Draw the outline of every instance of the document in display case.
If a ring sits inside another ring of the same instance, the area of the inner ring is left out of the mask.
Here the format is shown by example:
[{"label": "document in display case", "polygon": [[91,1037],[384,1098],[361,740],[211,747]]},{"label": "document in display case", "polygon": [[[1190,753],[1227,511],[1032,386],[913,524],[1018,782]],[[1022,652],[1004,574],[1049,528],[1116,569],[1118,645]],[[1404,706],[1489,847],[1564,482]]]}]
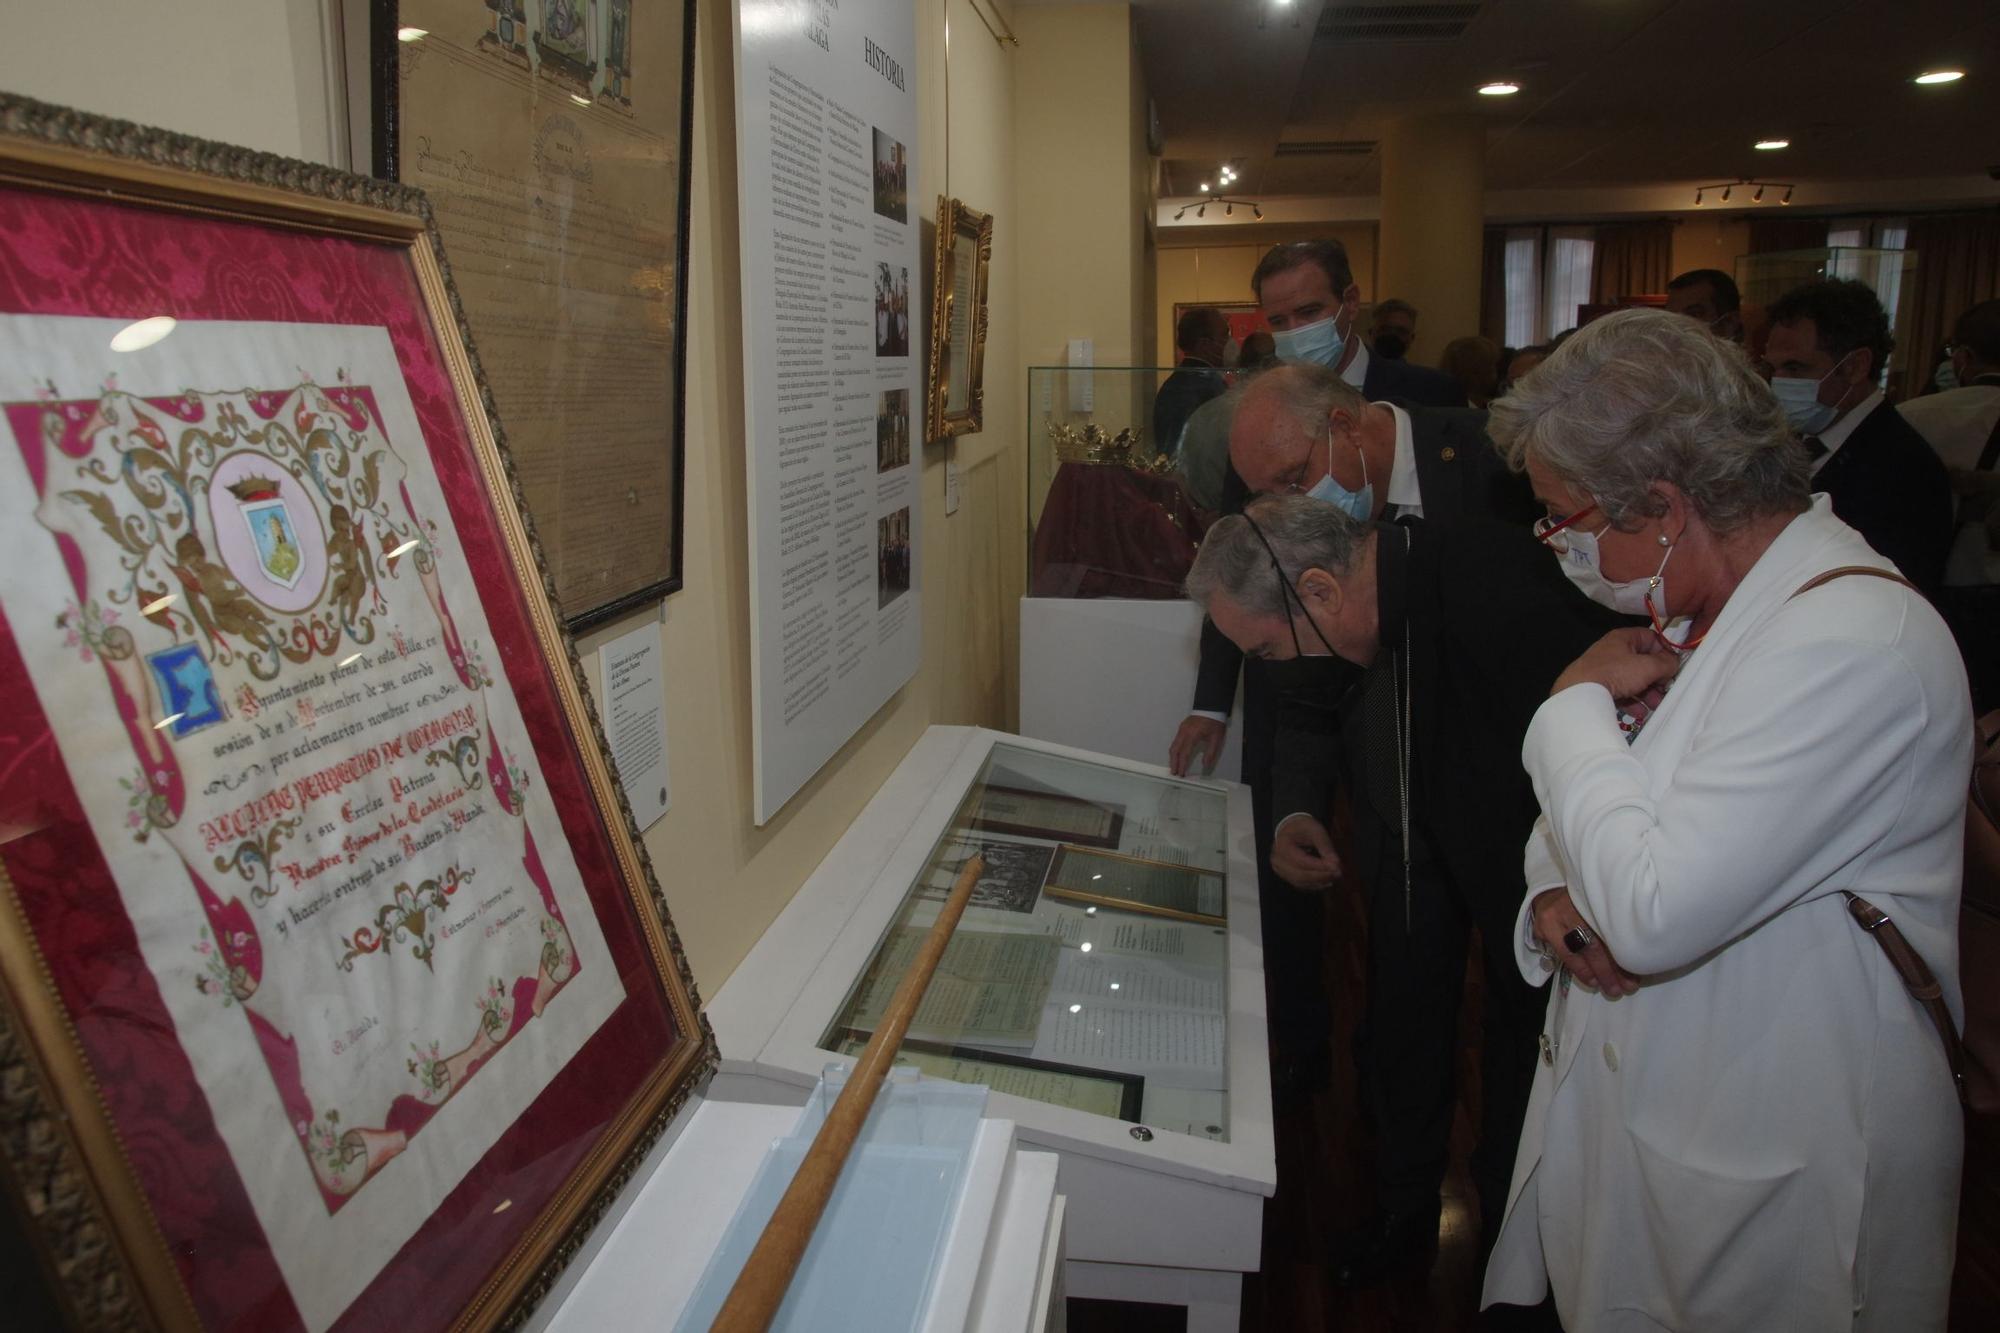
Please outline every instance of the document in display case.
[{"label": "document in display case", "polygon": [[1022,1142],[1058,1150],[1070,1206],[1071,1263],[1188,1269],[1190,1280],[1234,1282],[1258,1264],[1262,1201],[1275,1187],[1261,956],[1248,790],[1232,783],[1173,779],[1160,768],[977,729],[932,727],[724,987],[709,1010],[723,1054],[717,1094],[746,1099],[803,1099],[826,1060],[860,1050],[959,868],[977,852],[988,864],[913,1022],[902,1058],[932,1075],[988,1085],[994,1113],[1017,1121]]}]

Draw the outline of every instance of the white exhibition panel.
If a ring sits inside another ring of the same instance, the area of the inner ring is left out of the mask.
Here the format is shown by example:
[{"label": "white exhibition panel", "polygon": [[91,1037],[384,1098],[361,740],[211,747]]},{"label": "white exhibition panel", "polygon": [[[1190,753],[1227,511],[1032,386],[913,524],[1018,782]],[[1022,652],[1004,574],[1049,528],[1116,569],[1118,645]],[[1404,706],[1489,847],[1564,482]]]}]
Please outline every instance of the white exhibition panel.
[{"label": "white exhibition panel", "polygon": [[734,15],[749,533],[755,821],[763,825],[914,673],[921,656],[919,492],[923,364],[919,224],[926,211],[910,197],[918,135],[914,0],[735,0]]},{"label": "white exhibition panel", "polygon": [[[1020,604],[1020,734],[1150,764],[1164,763],[1174,733],[1190,711],[1199,661],[1201,610],[1187,600],[1023,598]],[[1233,779],[1240,767],[1240,710],[1232,709],[1227,738],[1215,772]]]},{"label": "white exhibition panel", "polygon": [[[703,1100],[687,1118],[679,1137],[654,1169],[635,1184],[628,1206],[543,1326],[545,1333],[594,1333],[609,1329],[669,1328],[685,1307],[773,1142],[793,1131],[800,1108]],[[928,1333],[974,1328],[1002,1333],[1031,1333],[1043,1324],[1062,1290],[1050,1256],[1058,1253],[1062,1209],[1056,1192],[1057,1166],[1052,1154],[1018,1151],[1012,1123],[988,1117],[980,1123],[922,1327]]]},{"label": "white exhibition panel", "polygon": [[[1217,783],[1229,795],[1229,984],[1227,1029],[1230,1141],[1223,1142],[1163,1131],[1142,1142],[1123,1121],[995,1092],[988,1095],[988,1114],[1013,1119],[1021,1142],[1061,1153],[1070,1259],[1252,1272],[1259,1262],[1263,1199],[1276,1189],[1260,933],[1248,791],[1239,785]],[[866,965],[995,743],[1023,741],[979,728],[933,727],[924,737],[719,992],[709,1009],[723,1057],[716,1085],[734,1097],[802,1103],[822,1068],[837,1057],[819,1048],[818,1040]],[[1161,768],[1037,741],[1026,748],[1158,777]]]}]

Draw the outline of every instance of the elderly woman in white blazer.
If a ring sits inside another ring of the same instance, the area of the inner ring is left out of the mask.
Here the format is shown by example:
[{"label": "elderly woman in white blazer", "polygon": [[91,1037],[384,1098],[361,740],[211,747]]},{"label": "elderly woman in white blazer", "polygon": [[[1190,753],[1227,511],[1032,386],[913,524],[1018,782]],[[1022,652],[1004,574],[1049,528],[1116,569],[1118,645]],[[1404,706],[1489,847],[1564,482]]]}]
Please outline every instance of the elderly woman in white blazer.
[{"label": "elderly woman in white blazer", "polygon": [[1966,682],[1950,635],[1925,600],[1897,580],[1852,572],[1800,593],[1817,575],[1851,566],[1894,572],[1807,487],[1807,463],[1772,394],[1737,350],[1679,315],[1627,310],[1587,325],[1493,409],[1491,434],[1550,510],[1540,530],[1575,581],[1597,599],[1651,619],[1654,628],[1614,632],[1564,673],[1529,728],[1522,753],[1544,813],[1527,853],[1529,893],[1519,920],[1518,963],[1532,982],[1558,978],[1503,1227],[1485,1277],[1485,1301],[1534,1304],[1551,1288],[1568,1333],[1598,1330],[1942,1330],[1953,1255],[1962,1126],[1941,1038],[1880,948],[1848,915],[1844,891],[1884,909],[1941,981],[1960,1021],[1955,932],[1971,730]]}]

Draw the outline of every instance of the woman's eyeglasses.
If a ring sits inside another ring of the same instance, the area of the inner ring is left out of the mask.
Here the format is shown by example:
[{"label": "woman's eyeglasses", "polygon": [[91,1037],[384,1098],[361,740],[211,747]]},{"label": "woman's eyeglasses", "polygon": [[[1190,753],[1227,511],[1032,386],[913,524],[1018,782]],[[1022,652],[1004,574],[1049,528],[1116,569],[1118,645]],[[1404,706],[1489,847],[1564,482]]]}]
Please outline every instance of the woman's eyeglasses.
[{"label": "woman's eyeglasses", "polygon": [[1535,537],[1559,554],[1567,554],[1570,548],[1569,529],[1580,520],[1596,512],[1599,506],[1593,503],[1559,520],[1549,515],[1536,521],[1532,529]]}]

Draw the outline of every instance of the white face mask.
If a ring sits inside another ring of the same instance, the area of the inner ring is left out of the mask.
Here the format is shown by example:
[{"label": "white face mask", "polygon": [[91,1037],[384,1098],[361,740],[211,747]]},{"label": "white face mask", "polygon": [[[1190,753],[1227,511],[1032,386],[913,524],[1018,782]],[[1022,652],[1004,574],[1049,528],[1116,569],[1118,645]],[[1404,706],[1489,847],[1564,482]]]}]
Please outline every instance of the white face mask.
[{"label": "white face mask", "polygon": [[1564,532],[1569,550],[1559,557],[1559,564],[1566,577],[1594,602],[1625,615],[1648,617],[1657,632],[1664,630],[1669,618],[1664,590],[1664,570],[1673,550],[1669,544],[1655,573],[1652,577],[1614,582],[1603,575],[1599,561],[1598,532],[1569,529]]}]

